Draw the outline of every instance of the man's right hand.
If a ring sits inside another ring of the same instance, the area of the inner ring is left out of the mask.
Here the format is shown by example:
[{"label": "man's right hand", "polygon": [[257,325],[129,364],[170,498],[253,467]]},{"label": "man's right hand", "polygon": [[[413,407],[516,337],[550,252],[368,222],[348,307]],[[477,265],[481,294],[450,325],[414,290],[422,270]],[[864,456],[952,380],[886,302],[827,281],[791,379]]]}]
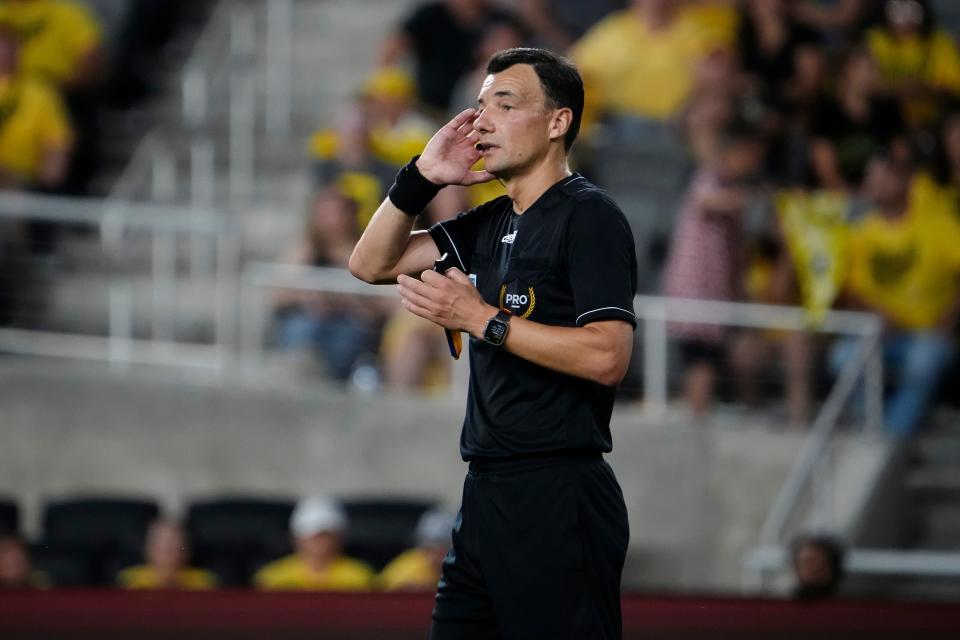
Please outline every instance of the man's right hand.
[{"label": "man's right hand", "polygon": [[438,185],[457,185],[468,186],[493,180],[496,176],[486,171],[472,171],[471,167],[481,158],[480,152],[475,148],[476,140],[474,133],[473,123],[480,114],[473,108],[464,110],[443,127],[433,136],[416,162],[417,168],[426,179]]}]

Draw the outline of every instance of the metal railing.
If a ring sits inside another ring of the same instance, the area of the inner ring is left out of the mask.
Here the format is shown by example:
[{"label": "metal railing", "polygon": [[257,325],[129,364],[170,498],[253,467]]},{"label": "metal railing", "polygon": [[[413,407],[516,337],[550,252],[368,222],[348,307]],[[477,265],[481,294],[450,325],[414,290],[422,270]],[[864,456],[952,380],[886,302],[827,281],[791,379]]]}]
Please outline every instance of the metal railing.
[{"label": "metal railing", "polygon": [[[883,324],[876,315],[856,312],[829,311],[815,327],[810,326],[807,314],[803,309],[766,305],[639,296],[636,301],[637,316],[643,319],[645,410],[655,414],[663,411],[667,405],[668,325],[670,321],[792,331],[809,331],[849,336],[857,339],[853,354],[844,364],[826,399],[815,416],[802,447],[772,504],[759,532],[760,544],[766,548],[779,548],[787,543],[785,539],[790,523],[798,518],[805,506],[814,515],[825,513],[833,498],[833,470],[829,467],[831,442],[837,437],[841,415],[859,381],[864,379],[865,407],[863,433],[873,437],[881,432],[883,423],[883,373],[879,342]],[[766,579],[766,573],[760,572],[761,583]],[[803,501],[806,495],[812,496],[809,501]]]},{"label": "metal railing", "polygon": [[395,287],[369,285],[353,277],[347,270],[340,268],[315,267],[278,263],[256,262],[245,265],[240,280],[239,318],[240,350],[238,360],[248,372],[256,372],[262,368],[264,362],[265,338],[270,305],[267,296],[270,290],[283,289],[313,292],[348,294],[357,296],[398,297]]},{"label": "metal railing", "polygon": [[[865,575],[904,575],[938,577],[960,577],[960,552],[896,550],[853,548],[846,555],[844,568],[847,573]],[[746,559],[746,569],[760,573],[773,569],[786,568],[790,563],[789,551],[779,546],[756,548]]]},{"label": "metal railing", "polygon": [[[0,349],[10,353],[107,361],[113,369],[124,370],[132,363],[209,369],[224,372],[234,353],[235,290],[239,259],[237,237],[226,218],[217,212],[162,204],[133,203],[110,200],[61,198],[17,193],[0,193],[0,218],[12,221],[44,221],[91,227],[98,232],[100,249],[108,270],[107,307],[107,330],[105,336],[12,327],[0,327]],[[179,340],[175,334],[177,284],[181,281],[177,268],[177,239],[180,234],[204,238],[215,260],[211,301],[214,326],[212,344]],[[149,234],[149,337],[135,337],[135,285],[129,265],[134,231]]]}]

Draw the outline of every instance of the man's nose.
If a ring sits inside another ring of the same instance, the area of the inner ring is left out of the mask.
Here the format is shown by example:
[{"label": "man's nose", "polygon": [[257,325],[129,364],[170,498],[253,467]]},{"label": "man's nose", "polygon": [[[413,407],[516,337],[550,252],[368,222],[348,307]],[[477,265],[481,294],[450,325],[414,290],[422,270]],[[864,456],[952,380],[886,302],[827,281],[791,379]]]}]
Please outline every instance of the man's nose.
[{"label": "man's nose", "polygon": [[493,130],[492,124],[487,116],[487,109],[481,109],[480,113],[473,123],[474,130],[480,133],[487,133]]}]

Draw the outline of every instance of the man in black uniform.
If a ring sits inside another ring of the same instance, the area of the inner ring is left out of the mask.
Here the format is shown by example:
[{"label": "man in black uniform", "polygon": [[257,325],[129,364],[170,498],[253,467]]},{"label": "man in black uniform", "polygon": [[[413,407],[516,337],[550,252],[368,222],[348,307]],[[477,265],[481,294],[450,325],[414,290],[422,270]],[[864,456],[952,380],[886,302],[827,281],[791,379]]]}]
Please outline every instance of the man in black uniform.
[{"label": "man in black uniform", "polygon": [[[632,311],[637,271],[632,235],[623,213],[603,192],[567,168],[567,155],[579,128],[584,91],[579,73],[567,60],[544,50],[512,48],[491,58],[476,110],[468,108],[436,133],[420,156],[406,166],[360,240],[349,262],[353,274],[369,283],[397,282],[405,308],[448,329],[470,333],[470,381],[460,454],[470,463],[450,551],[444,563],[433,615],[432,638],[584,639],[621,637],[620,578],[629,535],[626,510],[619,485],[601,454],[611,450],[610,420],[615,390],[629,364],[636,319]],[[476,183],[498,178],[509,193],[420,233],[411,233],[414,219],[443,185]],[[439,272],[429,269],[440,257],[444,266]],[[482,156],[485,170],[470,171]]]}]

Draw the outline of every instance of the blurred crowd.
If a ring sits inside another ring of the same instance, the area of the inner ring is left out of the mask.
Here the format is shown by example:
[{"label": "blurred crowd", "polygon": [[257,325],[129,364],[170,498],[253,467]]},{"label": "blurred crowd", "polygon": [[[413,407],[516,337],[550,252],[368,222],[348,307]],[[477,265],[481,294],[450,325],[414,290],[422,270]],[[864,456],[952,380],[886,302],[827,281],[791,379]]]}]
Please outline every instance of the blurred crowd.
[{"label": "blurred crowd", "polygon": [[[359,592],[434,591],[440,578],[441,566],[450,548],[455,517],[440,507],[421,501],[383,500],[341,502],[326,496],[311,496],[294,503],[264,499],[225,498],[191,505],[183,522],[163,516],[153,502],[103,497],[60,501],[45,508],[42,536],[31,542],[20,534],[16,506],[0,500],[0,591],[68,587],[99,587],[139,590],[201,591],[223,588],[251,588],[262,591],[318,591]],[[845,575],[845,548],[839,539],[824,534],[802,534],[791,544],[789,562],[793,577],[790,597],[801,600],[826,599],[840,594]]]},{"label": "blurred crowd", "polygon": [[[183,3],[160,0],[1,0],[0,5],[0,191],[85,197],[96,191],[95,179],[102,166],[107,133],[103,123],[108,114],[118,117],[157,91],[158,57],[180,22]],[[0,221],[0,265],[6,276],[0,284],[0,322],[8,322],[25,306],[22,298],[29,297],[30,264],[54,255],[57,234],[63,229],[48,221],[12,222]]]},{"label": "blurred crowd", "polygon": [[33,544],[18,534],[16,521],[0,521],[0,589],[40,589],[64,586],[92,586],[137,589],[207,590],[222,587],[249,587],[266,591],[371,591],[434,590],[439,579],[441,563],[449,547],[454,517],[437,507],[415,502],[369,501],[345,505],[327,496],[312,496],[291,505],[282,501],[226,499],[191,508],[184,523],[162,516],[154,503],[104,498],[67,501],[46,510],[43,537]]},{"label": "blurred crowd", "polygon": [[[498,49],[538,45],[566,53],[581,69],[587,93],[583,133],[573,152],[573,168],[610,191],[626,213],[637,235],[646,293],[701,299],[804,306],[813,330],[831,308],[878,313],[884,324],[882,350],[889,381],[885,419],[890,433],[906,438],[916,431],[956,362],[960,284],[960,110],[960,56],[955,39],[927,0],[609,0],[586,3],[569,0],[439,0],[418,4],[384,39],[378,60],[337,122],[316,132],[309,142],[315,188],[302,243],[284,256],[297,264],[344,266],[354,242],[391,184],[394,173],[424,146],[434,130],[458,111],[474,105],[488,57]],[[823,379],[836,375],[854,351],[852,339],[827,340],[813,331],[761,331],[675,321],[668,330],[683,372],[678,384],[694,416],[707,413],[719,393],[756,406],[771,396],[766,380],[783,378],[785,422],[807,425]],[[440,331],[388,303],[279,292],[276,301],[274,342],[285,349],[311,348],[325,372],[341,382],[373,364],[384,387],[441,389],[451,374]],[[445,188],[419,221],[425,226],[503,193],[496,182],[473,188]]]}]

